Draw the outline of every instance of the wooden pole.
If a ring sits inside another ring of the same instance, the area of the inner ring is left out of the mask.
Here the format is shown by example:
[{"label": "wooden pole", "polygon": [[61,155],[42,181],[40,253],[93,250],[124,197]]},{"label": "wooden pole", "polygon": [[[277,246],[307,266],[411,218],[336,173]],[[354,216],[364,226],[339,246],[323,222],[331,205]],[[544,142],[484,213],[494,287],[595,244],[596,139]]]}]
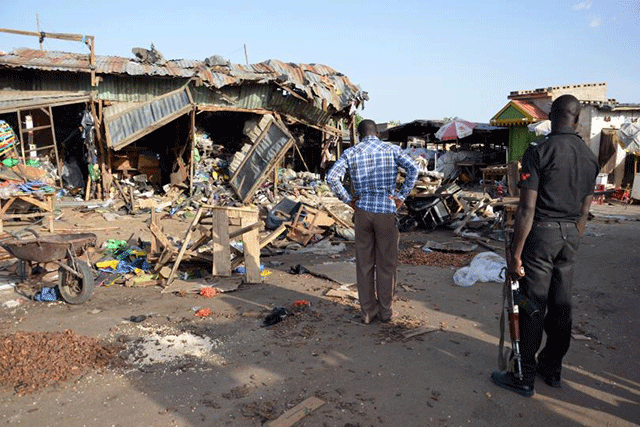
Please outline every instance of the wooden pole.
[{"label": "wooden pole", "polygon": [[[41,33],[41,31],[39,23],[39,18],[37,12],[36,15],[36,21],[38,32],[39,33]],[[41,51],[43,51],[43,40],[40,36],[39,41],[40,52]]]},{"label": "wooden pole", "polygon": [[55,134],[55,129],[53,113],[50,105],[48,109],[52,136],[53,146],[55,157],[56,165],[58,173],[59,181],[61,187],[63,186],[62,177],[62,162],[59,157],[57,146],[57,142]]},{"label": "wooden pole", "polygon": [[249,65],[248,57],[247,48],[246,44],[244,44],[244,50],[246,65]]},{"label": "wooden pole", "polygon": [[56,33],[51,33],[37,32],[0,28],[0,32],[19,35],[32,36],[40,37],[42,35],[45,37],[63,40],[78,41],[82,41],[86,37],[87,39],[94,36],[84,36],[80,34]]}]

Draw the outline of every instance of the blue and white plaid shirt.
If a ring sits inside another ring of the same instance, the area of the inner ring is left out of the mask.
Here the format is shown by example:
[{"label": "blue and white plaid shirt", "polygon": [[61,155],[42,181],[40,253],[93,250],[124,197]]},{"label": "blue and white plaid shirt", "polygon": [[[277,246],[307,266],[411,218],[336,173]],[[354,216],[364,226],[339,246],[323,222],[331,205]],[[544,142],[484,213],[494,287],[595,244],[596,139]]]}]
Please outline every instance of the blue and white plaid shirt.
[{"label": "blue and white plaid shirt", "polygon": [[[396,213],[396,206],[390,196],[394,196],[401,200],[406,198],[415,184],[418,174],[418,169],[412,159],[397,146],[380,140],[375,136],[369,136],[362,139],[360,143],[346,150],[329,171],[326,177],[327,183],[340,200],[346,203],[350,203],[352,198],[342,184],[342,179],[348,169],[354,189],[354,197],[358,198],[355,206],[366,211],[376,213]],[[398,165],[406,170],[406,178],[400,191],[396,191],[396,181],[398,173]]]}]

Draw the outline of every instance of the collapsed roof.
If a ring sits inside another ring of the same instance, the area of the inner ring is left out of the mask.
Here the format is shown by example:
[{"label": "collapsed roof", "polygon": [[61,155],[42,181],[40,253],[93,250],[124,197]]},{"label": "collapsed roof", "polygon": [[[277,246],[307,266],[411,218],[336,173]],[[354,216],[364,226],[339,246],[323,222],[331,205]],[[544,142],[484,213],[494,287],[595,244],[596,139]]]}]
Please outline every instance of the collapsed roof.
[{"label": "collapsed roof", "polygon": [[[319,101],[326,111],[330,105],[336,112],[361,106],[364,101],[368,99],[368,94],[357,85],[353,84],[346,76],[325,65],[286,63],[273,59],[261,63],[246,65],[235,64],[215,65],[210,61],[189,60],[185,59],[169,60],[163,63],[146,63],[136,59],[114,56],[95,56],[95,72],[99,74],[115,74],[137,76],[151,76],[196,79],[206,86],[218,89],[227,86],[239,86],[246,82],[262,84],[272,83],[310,101]],[[89,56],[85,54],[18,48],[8,53],[0,52],[0,66],[51,71],[91,72]]]}]

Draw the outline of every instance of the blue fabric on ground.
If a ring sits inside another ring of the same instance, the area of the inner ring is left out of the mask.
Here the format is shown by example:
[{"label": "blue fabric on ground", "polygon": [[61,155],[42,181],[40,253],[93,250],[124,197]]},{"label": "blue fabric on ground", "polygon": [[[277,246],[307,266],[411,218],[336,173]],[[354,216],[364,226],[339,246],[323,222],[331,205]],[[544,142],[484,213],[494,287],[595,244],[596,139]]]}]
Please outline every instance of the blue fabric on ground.
[{"label": "blue fabric on ground", "polygon": [[35,294],[34,298],[36,301],[51,302],[57,301],[59,299],[59,295],[57,287],[44,287]]}]

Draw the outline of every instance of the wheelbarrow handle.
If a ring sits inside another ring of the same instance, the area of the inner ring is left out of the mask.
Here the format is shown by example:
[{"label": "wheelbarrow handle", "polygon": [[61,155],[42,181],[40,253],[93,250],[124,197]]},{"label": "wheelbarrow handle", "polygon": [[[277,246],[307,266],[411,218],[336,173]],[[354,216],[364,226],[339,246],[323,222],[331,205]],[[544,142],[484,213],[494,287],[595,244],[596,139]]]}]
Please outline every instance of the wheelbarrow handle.
[{"label": "wheelbarrow handle", "polygon": [[36,238],[40,238],[40,236],[34,229],[30,228],[25,228],[24,230],[29,232],[33,234]]}]

